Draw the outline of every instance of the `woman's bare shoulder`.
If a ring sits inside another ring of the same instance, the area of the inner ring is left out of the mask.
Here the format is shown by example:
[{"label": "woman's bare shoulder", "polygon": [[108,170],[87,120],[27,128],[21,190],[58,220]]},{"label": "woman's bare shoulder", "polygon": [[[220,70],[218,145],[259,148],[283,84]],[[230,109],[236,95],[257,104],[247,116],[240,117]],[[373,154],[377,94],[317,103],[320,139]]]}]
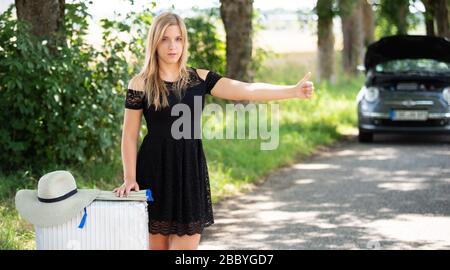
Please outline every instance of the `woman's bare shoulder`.
[{"label": "woman's bare shoulder", "polygon": [[207,75],[209,71],[210,70],[200,69],[196,69],[197,73],[202,80],[206,80]]},{"label": "woman's bare shoulder", "polygon": [[129,81],[128,85],[128,89],[130,89],[140,91],[144,91],[145,89],[145,84],[144,80],[141,76],[137,75],[136,75]]}]

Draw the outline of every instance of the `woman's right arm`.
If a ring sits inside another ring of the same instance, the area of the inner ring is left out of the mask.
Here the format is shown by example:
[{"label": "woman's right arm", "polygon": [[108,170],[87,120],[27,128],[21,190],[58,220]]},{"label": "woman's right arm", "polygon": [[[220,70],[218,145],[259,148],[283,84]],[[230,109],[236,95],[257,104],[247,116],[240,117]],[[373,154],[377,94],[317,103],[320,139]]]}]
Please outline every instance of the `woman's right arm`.
[{"label": "woman's right arm", "polygon": [[[139,191],[139,187],[136,180],[137,145],[141,124],[143,109],[139,107],[134,107],[133,109],[129,108],[125,108],[123,124],[121,144],[121,153],[123,168],[123,177],[124,181],[123,185],[113,190],[117,196],[122,197],[123,195],[127,196],[131,190]],[[128,86],[129,89],[137,89],[136,85],[133,85],[133,79]]]},{"label": "woman's right arm", "polygon": [[123,167],[123,174],[124,184],[128,187],[125,191],[125,196],[129,193],[130,189],[136,184],[136,170],[137,148],[137,144],[139,136],[139,132],[141,124],[142,110],[135,110],[125,109],[123,129],[122,134],[121,147],[121,151]]}]

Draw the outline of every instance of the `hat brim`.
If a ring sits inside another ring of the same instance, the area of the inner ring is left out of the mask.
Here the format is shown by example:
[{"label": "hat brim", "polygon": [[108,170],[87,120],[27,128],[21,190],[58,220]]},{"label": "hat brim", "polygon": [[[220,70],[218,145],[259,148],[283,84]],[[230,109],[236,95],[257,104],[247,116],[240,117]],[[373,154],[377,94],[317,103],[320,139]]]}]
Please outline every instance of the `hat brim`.
[{"label": "hat brim", "polygon": [[79,214],[85,207],[92,203],[100,192],[100,190],[90,189],[78,189],[77,193],[70,197],[59,202],[45,203],[38,201],[37,190],[19,190],[16,195],[15,198],[16,209],[21,217],[36,226],[51,226],[63,224]]}]

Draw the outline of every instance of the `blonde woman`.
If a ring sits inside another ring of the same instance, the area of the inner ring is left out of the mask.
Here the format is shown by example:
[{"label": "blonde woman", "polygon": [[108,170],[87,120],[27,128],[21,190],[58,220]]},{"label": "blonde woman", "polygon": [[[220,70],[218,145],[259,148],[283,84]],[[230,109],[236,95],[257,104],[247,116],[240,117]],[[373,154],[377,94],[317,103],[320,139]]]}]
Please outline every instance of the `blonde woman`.
[{"label": "blonde woman", "polygon": [[[179,117],[174,115],[172,111],[175,105],[182,104],[190,109],[192,118],[194,117],[194,98],[201,98],[201,111],[204,105],[204,96],[208,94],[222,99],[263,101],[293,98],[310,99],[314,90],[313,82],[308,81],[309,74],[296,85],[286,86],[258,83],[248,83],[230,79],[205,69],[197,69],[187,66],[188,50],[188,38],[185,24],[179,15],[169,12],[164,12],[155,18],[149,30],[144,65],[140,73],[133,77],[129,82],[125,101],[125,108],[121,148],[124,172],[124,184],[114,190],[117,196],[127,196],[131,190],[152,189],[154,201],[149,203],[149,245],[151,250],[172,249],[197,249],[203,229],[214,223],[210,191],[208,170],[201,139],[192,136],[180,138],[173,134],[172,125]],[[137,145],[142,115],[143,113],[149,130],[137,152]],[[193,135],[201,127],[198,121],[191,126],[190,134]]]}]

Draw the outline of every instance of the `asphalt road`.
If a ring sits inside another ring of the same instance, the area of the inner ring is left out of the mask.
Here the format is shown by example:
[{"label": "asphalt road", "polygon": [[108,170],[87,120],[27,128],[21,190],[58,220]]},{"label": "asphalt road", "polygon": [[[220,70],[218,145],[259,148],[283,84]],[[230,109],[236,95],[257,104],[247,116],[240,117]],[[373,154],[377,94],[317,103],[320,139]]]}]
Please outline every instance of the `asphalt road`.
[{"label": "asphalt road", "polygon": [[215,224],[205,229],[200,244],[199,249],[346,249],[450,249],[450,136],[396,135],[377,135],[373,144],[359,144],[355,136],[322,150],[292,166],[283,168],[269,175],[264,183],[246,194],[220,202],[214,206]]}]

